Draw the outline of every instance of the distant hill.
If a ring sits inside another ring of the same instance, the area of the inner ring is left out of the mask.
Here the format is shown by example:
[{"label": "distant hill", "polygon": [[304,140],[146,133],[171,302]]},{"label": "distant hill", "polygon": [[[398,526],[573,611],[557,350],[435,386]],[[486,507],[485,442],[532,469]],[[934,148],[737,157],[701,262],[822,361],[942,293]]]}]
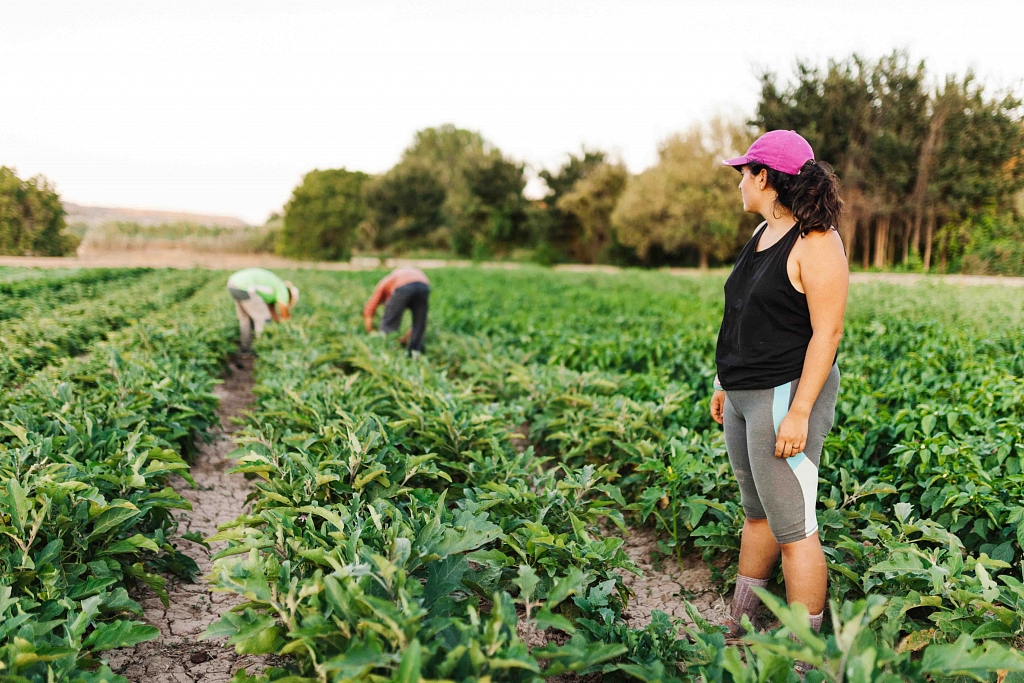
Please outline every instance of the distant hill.
[{"label": "distant hill", "polygon": [[242,228],[247,226],[246,222],[237,217],[139,209],[84,206],[64,201],[63,205],[67,214],[65,218],[67,225],[84,224],[89,227],[99,226],[105,223],[130,222],[145,226],[151,226],[174,223],[189,223],[213,227]]}]

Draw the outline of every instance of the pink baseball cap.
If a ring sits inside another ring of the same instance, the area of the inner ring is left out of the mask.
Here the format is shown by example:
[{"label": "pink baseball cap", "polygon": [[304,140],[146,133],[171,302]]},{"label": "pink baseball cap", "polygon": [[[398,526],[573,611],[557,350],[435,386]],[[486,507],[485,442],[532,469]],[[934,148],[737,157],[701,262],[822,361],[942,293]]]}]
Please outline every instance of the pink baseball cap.
[{"label": "pink baseball cap", "polygon": [[762,164],[780,172],[797,176],[806,162],[815,158],[810,144],[801,136],[792,130],[774,130],[766,133],[755,140],[744,156],[722,161],[723,165],[737,167],[753,163]]}]

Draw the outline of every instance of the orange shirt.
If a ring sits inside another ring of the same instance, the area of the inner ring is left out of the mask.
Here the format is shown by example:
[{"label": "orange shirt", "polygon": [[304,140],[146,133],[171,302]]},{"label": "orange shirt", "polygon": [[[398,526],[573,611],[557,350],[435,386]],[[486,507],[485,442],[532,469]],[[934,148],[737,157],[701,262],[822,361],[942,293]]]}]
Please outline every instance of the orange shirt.
[{"label": "orange shirt", "polygon": [[396,269],[379,281],[373,293],[365,305],[363,313],[364,318],[372,318],[377,308],[388,300],[395,290],[405,285],[418,282],[429,285],[429,278],[420,270],[413,267],[401,267]]}]

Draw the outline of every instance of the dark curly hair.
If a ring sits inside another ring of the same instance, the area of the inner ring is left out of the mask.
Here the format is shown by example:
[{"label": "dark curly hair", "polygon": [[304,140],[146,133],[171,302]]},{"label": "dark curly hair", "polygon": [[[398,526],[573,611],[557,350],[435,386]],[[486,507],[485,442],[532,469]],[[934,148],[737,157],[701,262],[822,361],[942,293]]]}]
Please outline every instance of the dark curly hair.
[{"label": "dark curly hair", "polygon": [[829,164],[811,159],[804,164],[798,175],[783,173],[767,166],[756,162],[748,165],[751,174],[757,176],[762,169],[767,170],[767,183],[778,193],[775,203],[790,211],[799,223],[801,236],[805,236],[811,231],[825,232],[838,226],[843,207],[840,180]]}]

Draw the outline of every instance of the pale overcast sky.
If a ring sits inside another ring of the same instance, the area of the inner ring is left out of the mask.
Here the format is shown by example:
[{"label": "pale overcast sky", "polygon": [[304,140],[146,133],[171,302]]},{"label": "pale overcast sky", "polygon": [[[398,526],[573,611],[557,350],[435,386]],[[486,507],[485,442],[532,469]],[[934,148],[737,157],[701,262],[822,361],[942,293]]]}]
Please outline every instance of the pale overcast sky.
[{"label": "pale overcast sky", "polygon": [[664,2],[649,0],[596,1],[336,2],[31,2],[4,2],[0,14],[0,165],[15,166],[21,175],[46,174],[66,200],[84,204],[232,214],[257,223],[282,206],[303,174],[316,167],[383,172],[396,161],[418,128],[449,122],[479,131],[506,152],[538,168],[557,165],[582,144],[614,151],[635,172],[653,163],[659,139],[717,111],[751,113],[757,98],[756,69],[766,66],[788,74],[797,56],[823,61],[855,51],[874,57],[900,47],[927,61],[933,76],[973,67],[990,85],[1024,90],[1024,2],[861,1],[855,2],[740,1]]}]

